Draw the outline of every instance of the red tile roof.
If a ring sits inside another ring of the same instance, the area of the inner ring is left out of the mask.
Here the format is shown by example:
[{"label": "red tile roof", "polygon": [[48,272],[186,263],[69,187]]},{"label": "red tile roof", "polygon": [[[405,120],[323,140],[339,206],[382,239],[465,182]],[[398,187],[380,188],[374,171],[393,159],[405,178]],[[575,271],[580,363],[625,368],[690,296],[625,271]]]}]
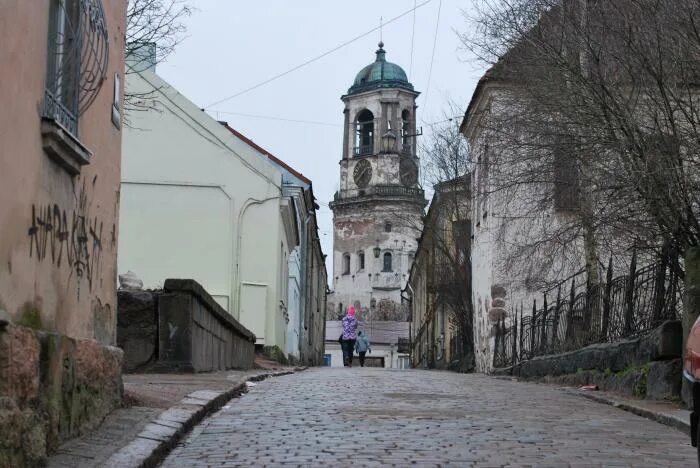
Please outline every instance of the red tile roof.
[{"label": "red tile roof", "polygon": [[228,123],[224,121],[218,121],[221,124],[233,134],[266,156],[274,163],[284,168],[300,180],[307,184],[311,184],[310,180],[302,174],[294,169],[286,163],[269,152],[241,133],[228,125]]}]

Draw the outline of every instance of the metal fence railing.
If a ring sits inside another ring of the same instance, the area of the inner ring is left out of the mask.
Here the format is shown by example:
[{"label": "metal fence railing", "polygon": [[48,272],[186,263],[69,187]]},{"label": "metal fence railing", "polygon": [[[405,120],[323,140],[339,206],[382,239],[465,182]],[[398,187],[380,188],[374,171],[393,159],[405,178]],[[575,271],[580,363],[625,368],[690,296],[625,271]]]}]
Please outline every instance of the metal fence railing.
[{"label": "metal fence railing", "polygon": [[541,308],[534,299],[531,315],[524,315],[523,306],[513,311],[510,325],[506,326],[505,317],[497,322],[494,346],[493,366],[497,368],[510,366],[536,356],[571,351],[594,343],[611,342],[637,335],[651,330],[667,320],[680,318],[682,312],[681,291],[682,284],[674,267],[676,260],[668,256],[656,263],[637,270],[636,254],[633,254],[628,273],[613,278],[612,260],[608,266],[605,281],[598,285],[592,286],[585,281],[582,273],[558,285],[542,294]]}]

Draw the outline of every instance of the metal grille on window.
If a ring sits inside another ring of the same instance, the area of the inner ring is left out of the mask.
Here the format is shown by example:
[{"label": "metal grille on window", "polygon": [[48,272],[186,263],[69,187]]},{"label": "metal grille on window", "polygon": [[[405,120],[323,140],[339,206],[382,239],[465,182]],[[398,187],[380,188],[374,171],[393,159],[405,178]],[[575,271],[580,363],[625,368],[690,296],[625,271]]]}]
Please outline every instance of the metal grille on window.
[{"label": "metal grille on window", "polygon": [[105,79],[108,63],[108,32],[101,0],[52,0],[50,10],[49,38],[46,88],[42,115],[57,122],[77,138],[78,132],[78,118],[94,101]]}]

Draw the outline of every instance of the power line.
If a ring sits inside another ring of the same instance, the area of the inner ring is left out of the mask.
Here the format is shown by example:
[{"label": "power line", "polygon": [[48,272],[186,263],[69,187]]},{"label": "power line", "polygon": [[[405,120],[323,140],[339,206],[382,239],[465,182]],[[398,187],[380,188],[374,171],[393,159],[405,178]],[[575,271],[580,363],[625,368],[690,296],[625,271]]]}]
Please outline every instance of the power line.
[{"label": "power line", "polygon": [[417,0],[414,0],[413,21],[412,27],[411,46],[410,64],[409,69],[409,82],[412,77],[412,68],[413,64],[414,46],[415,30],[416,14],[416,4]]},{"label": "power line", "polygon": [[344,125],[325,122],[304,120],[283,118],[281,117],[270,116],[241,113],[211,109],[207,112],[221,114],[234,115],[238,116],[254,118],[272,120],[282,121],[286,122],[308,124],[339,127],[341,127]]},{"label": "power line", "polygon": [[[328,55],[364,37],[377,31],[382,26],[377,26],[368,31],[361,34],[323,53],[296,66],[250,87],[215,102],[205,107],[206,109],[222,103],[249,92],[287,75]],[[385,22],[384,25],[390,24],[421,7],[433,1],[434,0],[427,0],[412,8]]]},{"label": "power line", "polygon": [[435,31],[431,58],[430,62],[429,71],[425,95],[426,96],[424,104],[425,109],[427,110],[427,106],[429,94],[430,84],[432,72],[435,53],[437,40],[440,17],[441,10],[442,0],[440,0],[438,10]]}]

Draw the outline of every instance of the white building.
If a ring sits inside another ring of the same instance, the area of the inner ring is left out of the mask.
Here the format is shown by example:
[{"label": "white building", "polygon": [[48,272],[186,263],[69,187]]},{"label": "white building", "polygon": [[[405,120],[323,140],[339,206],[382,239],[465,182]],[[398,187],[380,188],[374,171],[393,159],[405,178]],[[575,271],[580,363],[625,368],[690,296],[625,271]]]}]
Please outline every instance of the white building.
[{"label": "white building", "polygon": [[314,196],[312,181],[277,157],[225,123],[221,122],[229,131],[264,155],[282,175],[282,194],[290,200],[295,216],[295,225],[298,241],[288,258],[288,300],[286,304],[286,312],[288,317],[286,346],[283,350],[292,361],[308,365],[321,365],[323,357],[327,282],[327,274],[325,264],[325,256],[322,251],[318,234],[316,211],[319,207]]},{"label": "white building", "polygon": [[233,316],[256,335],[258,346],[278,346],[281,351],[288,350],[288,258],[299,241],[296,214],[291,198],[284,193],[282,172],[260,150],[213,119],[160,78],[151,68],[129,75],[126,84],[130,93],[144,96],[144,110],[130,113],[129,126],[124,130],[123,149],[118,270],[121,274],[131,269],[142,279],[146,288],[159,288],[166,278],[191,278],[197,281]]}]

